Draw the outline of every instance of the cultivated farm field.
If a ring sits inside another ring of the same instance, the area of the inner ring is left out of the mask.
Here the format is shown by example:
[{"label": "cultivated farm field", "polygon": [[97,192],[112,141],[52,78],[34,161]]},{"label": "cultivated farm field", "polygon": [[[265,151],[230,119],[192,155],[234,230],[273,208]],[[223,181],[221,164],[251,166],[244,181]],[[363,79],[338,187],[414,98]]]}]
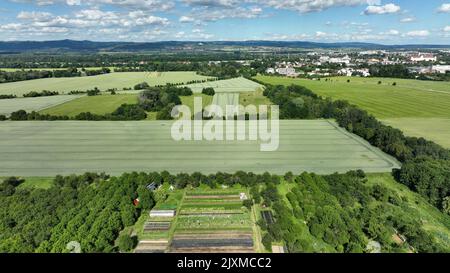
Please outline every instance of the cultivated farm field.
[{"label": "cultivated farm field", "polygon": [[260,141],[174,141],[171,137],[171,121],[129,121],[125,122],[111,121],[6,121],[0,123],[0,154],[0,176],[18,175],[23,176],[52,176],[58,174],[66,175],[74,173],[80,174],[88,171],[97,172],[104,172],[114,175],[134,171],[169,171],[173,173],[199,171],[203,173],[250,171],[257,173],[270,172],[277,174],[283,174],[289,171],[296,173],[304,171],[326,174],[357,169],[362,169],[368,172],[388,172],[397,167],[399,163],[358,137],[345,131],[329,120],[286,120],[280,122],[280,141],[279,150],[272,152],[260,152]]},{"label": "cultivated farm field", "polygon": [[211,81],[202,83],[198,83],[186,85],[191,88],[194,93],[199,93],[205,88],[210,87],[214,88],[216,93],[234,93],[249,92],[253,92],[263,88],[263,86],[255,82],[242,77],[234,78],[225,80]]},{"label": "cultivated farm field", "polygon": [[7,115],[7,117],[11,113],[20,110],[24,110],[28,112],[35,111],[39,111],[43,109],[51,108],[51,107],[75,100],[81,97],[78,95],[55,95],[57,96],[39,97],[16,98],[10,99],[4,99],[0,100],[0,114]]},{"label": "cultivated farm field", "polygon": [[31,91],[40,91],[44,90],[57,91],[61,93],[66,93],[75,90],[84,91],[92,89],[96,87],[103,91],[114,88],[121,90],[124,88],[132,88],[137,84],[145,82],[152,86],[160,85],[164,85],[168,83],[184,83],[195,80],[206,80],[208,77],[197,75],[196,72],[118,72],[94,76],[82,77],[56,78],[51,78],[5,83],[0,84],[0,94],[12,94],[20,96]]},{"label": "cultivated farm field", "polygon": [[60,116],[62,115],[66,115],[70,117],[75,116],[83,112],[90,112],[94,114],[99,114],[99,115],[112,113],[114,111],[122,104],[133,104],[137,103],[137,94],[124,94],[108,95],[104,94],[99,96],[84,96],[79,98],[41,111],[42,114],[48,114]]}]

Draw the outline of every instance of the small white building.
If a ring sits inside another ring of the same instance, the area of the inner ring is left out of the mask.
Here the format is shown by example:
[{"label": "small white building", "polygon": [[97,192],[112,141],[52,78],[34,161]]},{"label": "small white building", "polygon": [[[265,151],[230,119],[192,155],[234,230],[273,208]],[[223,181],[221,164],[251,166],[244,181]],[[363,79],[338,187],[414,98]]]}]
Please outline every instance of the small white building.
[{"label": "small white building", "polygon": [[150,213],[150,217],[174,217],[176,213],[176,211],[174,210],[151,210]]},{"label": "small white building", "polygon": [[267,68],[266,71],[267,74],[275,74],[275,69],[273,68]]}]

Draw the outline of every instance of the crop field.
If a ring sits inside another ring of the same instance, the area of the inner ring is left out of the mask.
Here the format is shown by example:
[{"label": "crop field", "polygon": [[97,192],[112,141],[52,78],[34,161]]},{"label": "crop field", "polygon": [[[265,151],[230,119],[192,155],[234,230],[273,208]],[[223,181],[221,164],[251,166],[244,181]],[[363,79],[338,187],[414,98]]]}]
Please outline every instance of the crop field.
[{"label": "crop field", "polygon": [[405,134],[405,135],[417,137],[423,137],[427,139],[435,142],[446,148],[450,148],[450,118],[394,118],[390,119],[382,120],[384,123],[393,127],[401,129]]},{"label": "crop field", "polygon": [[255,82],[242,77],[238,78],[223,80],[213,81],[201,83],[186,85],[191,88],[194,93],[201,93],[204,88],[210,87],[214,88],[216,93],[234,93],[249,92],[253,92],[258,90],[262,88],[263,86]]},{"label": "crop field", "polygon": [[0,176],[18,175],[23,176],[48,176],[88,172],[104,172],[114,175],[132,171],[159,171],[166,170],[174,173],[199,171],[204,173],[233,172],[240,170],[261,173],[266,171],[281,174],[291,171],[297,173],[304,171],[322,173],[344,172],[354,169],[362,169],[368,172],[388,172],[397,167],[396,161],[356,136],[348,133],[330,121],[323,120],[280,121],[280,137],[278,150],[271,152],[260,152],[260,141],[239,140],[233,141],[174,141],[171,136],[171,121],[137,121],[133,122],[105,121],[0,121],[0,154]]},{"label": "crop field", "polygon": [[[447,82],[439,82],[382,78],[335,77],[326,82],[324,78],[320,81],[301,79],[293,79],[281,77],[257,76],[256,79],[271,84],[280,84],[284,85],[297,84],[307,87],[317,94],[335,99],[344,99],[366,110],[370,113],[381,119],[412,117],[443,117],[448,118],[450,115],[450,84]],[[391,85],[394,81],[398,84],[395,86]],[[346,83],[348,78],[351,83]],[[377,83],[381,80],[381,84]]]},{"label": "crop field", "polygon": [[6,83],[0,84],[0,94],[12,94],[20,96],[31,91],[40,91],[44,90],[57,91],[61,93],[66,93],[74,90],[85,91],[96,87],[103,91],[109,89],[116,88],[119,90],[126,88],[133,88],[137,83],[147,82],[150,86],[160,85],[164,85],[167,83],[185,83],[194,80],[205,80],[209,77],[198,75],[194,72],[119,72],[101,75],[84,77],[54,78],[40,79]]},{"label": "crop field", "polygon": [[28,112],[37,111],[48,108],[58,105],[80,98],[80,95],[55,95],[57,96],[39,97],[16,98],[10,99],[0,99],[0,114],[7,115],[13,112],[20,110],[24,110]]},{"label": "crop field", "polygon": [[41,111],[42,114],[60,115],[75,116],[80,113],[85,112],[90,112],[96,114],[106,114],[111,113],[118,108],[121,104],[133,104],[137,103],[137,95],[129,94],[118,94],[114,95],[88,96],[84,96],[79,98]]}]

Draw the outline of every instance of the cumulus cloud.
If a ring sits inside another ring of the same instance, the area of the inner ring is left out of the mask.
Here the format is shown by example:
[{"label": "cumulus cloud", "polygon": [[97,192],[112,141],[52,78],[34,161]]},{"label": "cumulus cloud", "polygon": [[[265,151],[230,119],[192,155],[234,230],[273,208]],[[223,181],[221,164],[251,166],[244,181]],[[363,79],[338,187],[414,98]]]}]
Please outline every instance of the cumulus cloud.
[{"label": "cumulus cloud", "polygon": [[443,13],[450,13],[450,3],[446,3],[442,4],[438,9],[438,12]]},{"label": "cumulus cloud", "polygon": [[369,15],[390,14],[397,13],[401,10],[400,6],[390,3],[391,4],[381,5],[369,5],[365,10],[362,14]]},{"label": "cumulus cloud", "polygon": [[427,30],[415,30],[413,31],[408,32],[407,31],[406,36],[413,37],[426,37],[430,35],[430,32]]},{"label": "cumulus cloud", "polygon": [[444,27],[443,31],[448,32],[450,32],[450,25],[445,27]]}]

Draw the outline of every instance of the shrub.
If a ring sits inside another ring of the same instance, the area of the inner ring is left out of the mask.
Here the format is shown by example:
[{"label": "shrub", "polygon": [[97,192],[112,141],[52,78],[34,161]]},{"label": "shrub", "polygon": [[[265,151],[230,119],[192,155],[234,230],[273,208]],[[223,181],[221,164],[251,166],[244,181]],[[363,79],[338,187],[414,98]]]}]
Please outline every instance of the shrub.
[{"label": "shrub", "polygon": [[119,250],[123,252],[127,252],[133,249],[135,246],[137,242],[137,241],[135,236],[132,237],[128,234],[121,234],[118,239],[118,242]]},{"label": "shrub", "polygon": [[203,94],[211,96],[214,96],[215,95],[215,91],[214,88],[210,87],[206,87],[208,88],[203,88],[202,93]]}]

